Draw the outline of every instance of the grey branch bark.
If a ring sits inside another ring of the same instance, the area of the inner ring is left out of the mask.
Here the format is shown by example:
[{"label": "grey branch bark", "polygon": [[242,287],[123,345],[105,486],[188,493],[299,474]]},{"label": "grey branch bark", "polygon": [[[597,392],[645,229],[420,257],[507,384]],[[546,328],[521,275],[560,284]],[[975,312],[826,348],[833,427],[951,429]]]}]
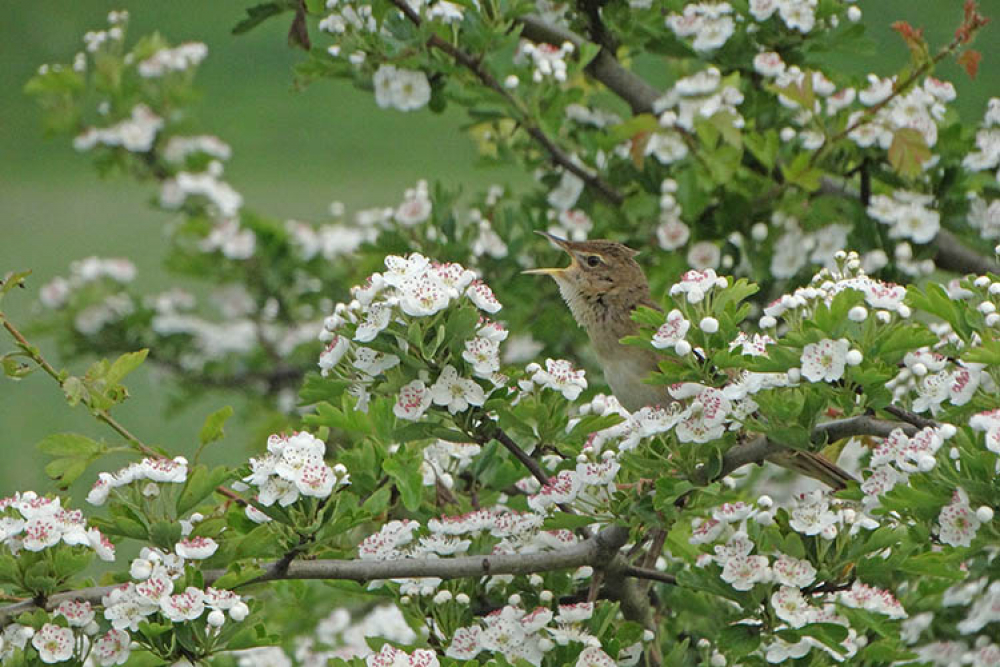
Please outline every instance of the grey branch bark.
[{"label": "grey branch bark", "polygon": [[[880,419],[864,415],[830,421],[817,425],[812,434],[812,440],[819,444],[830,442],[850,437],[864,435],[886,437],[896,428],[902,429],[907,436],[914,436],[919,429],[913,424]],[[723,457],[723,465],[718,477],[722,478],[745,465],[762,463],[767,457],[790,448],[771,440],[765,435],[760,435],[744,443],[733,447]]]},{"label": "grey branch bark", "polygon": [[[663,94],[640,77],[624,67],[607,48],[602,48],[596,57],[588,64],[586,71],[594,78],[602,83],[629,105],[634,113],[652,113],[654,101]],[[521,17],[522,36],[532,41],[557,45],[567,42],[572,43],[578,50],[586,41],[583,37],[567,29],[547,23],[539,16],[531,14]]]},{"label": "grey branch bark", "polygon": [[[264,565],[264,574],[248,583],[259,583],[278,580],[346,580],[362,582],[400,578],[433,578],[450,579],[505,574],[526,574],[573,568],[587,565],[601,570],[614,561],[619,549],[626,543],[629,532],[627,527],[614,525],[605,528],[589,539],[556,551],[528,554],[503,554],[431,559],[404,559],[389,561],[340,560],[296,560],[284,566],[274,563]],[[118,586],[100,586],[54,594],[45,601],[47,608],[52,608],[65,600],[84,600],[96,604]],[[0,627],[18,614],[39,607],[34,599],[0,607]],[[225,574],[226,570],[208,570],[203,573],[205,584],[209,586]]]}]

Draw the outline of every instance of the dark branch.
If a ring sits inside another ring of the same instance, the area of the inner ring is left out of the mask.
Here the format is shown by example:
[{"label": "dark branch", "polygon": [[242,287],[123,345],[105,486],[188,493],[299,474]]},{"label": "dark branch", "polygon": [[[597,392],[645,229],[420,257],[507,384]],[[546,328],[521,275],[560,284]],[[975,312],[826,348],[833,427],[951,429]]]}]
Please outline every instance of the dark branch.
[{"label": "dark branch", "polygon": [[990,273],[1000,273],[1000,265],[994,260],[979,253],[965,245],[953,234],[949,230],[941,229],[932,243],[937,247],[934,258],[935,264],[940,268],[957,273],[962,275],[972,273],[979,275]]},{"label": "dark branch", "polygon": [[883,408],[884,411],[920,429],[939,426],[938,422],[920,416],[897,406],[890,405]]},{"label": "dark branch", "polygon": [[[480,555],[450,558],[405,559],[385,561],[345,560],[299,560],[288,563],[278,561],[264,565],[264,574],[248,583],[259,583],[277,580],[347,580],[361,582],[401,578],[433,578],[450,579],[505,574],[525,574],[575,568],[587,565],[600,570],[611,562],[628,538],[629,530],[622,526],[608,526],[591,538],[557,551],[527,554]],[[45,601],[46,606],[53,607],[65,600],[83,600],[96,604],[118,586],[101,586],[54,594]],[[39,607],[34,600],[28,600],[0,608],[0,626],[16,615]],[[226,570],[210,570],[203,573],[205,584],[209,586],[225,574]]]},{"label": "dark branch", "polygon": [[[585,69],[588,74],[605,85],[610,90],[627,103],[635,114],[644,113],[652,113],[654,102],[663,94],[643,79],[620,64],[612,51],[604,47]],[[581,36],[567,29],[552,25],[546,22],[539,16],[533,14],[521,17],[522,36],[532,41],[557,45],[570,41],[578,50],[586,42]]]}]

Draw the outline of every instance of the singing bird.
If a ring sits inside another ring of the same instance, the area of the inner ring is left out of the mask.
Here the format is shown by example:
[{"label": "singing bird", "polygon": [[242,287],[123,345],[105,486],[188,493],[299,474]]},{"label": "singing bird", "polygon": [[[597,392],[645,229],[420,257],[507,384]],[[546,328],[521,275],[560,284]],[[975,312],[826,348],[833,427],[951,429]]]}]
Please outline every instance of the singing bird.
[{"label": "singing bird", "polygon": [[[665,385],[653,385],[644,381],[658,368],[659,356],[652,350],[620,343],[623,337],[638,333],[639,326],[631,319],[633,310],[640,306],[662,310],[652,298],[646,276],[635,258],[638,252],[620,243],[604,240],[573,242],[542,232],[537,232],[569,255],[570,263],[568,267],[531,269],[523,273],[551,276],[555,281],[576,322],[585,329],[593,346],[607,382],[618,401],[630,412],[646,406],[668,405],[674,402]],[[783,450],[767,458],[773,463],[817,479],[836,489],[842,488],[854,478],[821,455],[797,450]]]}]

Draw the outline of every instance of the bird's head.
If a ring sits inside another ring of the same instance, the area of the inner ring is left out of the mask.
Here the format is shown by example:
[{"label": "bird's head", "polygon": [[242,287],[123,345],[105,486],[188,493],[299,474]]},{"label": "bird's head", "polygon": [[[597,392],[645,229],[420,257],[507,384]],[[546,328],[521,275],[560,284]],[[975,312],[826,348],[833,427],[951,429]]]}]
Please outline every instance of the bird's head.
[{"label": "bird's head", "polygon": [[570,265],[560,268],[542,268],[526,270],[526,274],[549,275],[557,282],[564,297],[569,301],[574,297],[581,297],[587,301],[646,286],[646,279],[640,267],[634,258],[638,252],[620,243],[606,240],[569,241],[544,232],[537,232],[570,256]]}]

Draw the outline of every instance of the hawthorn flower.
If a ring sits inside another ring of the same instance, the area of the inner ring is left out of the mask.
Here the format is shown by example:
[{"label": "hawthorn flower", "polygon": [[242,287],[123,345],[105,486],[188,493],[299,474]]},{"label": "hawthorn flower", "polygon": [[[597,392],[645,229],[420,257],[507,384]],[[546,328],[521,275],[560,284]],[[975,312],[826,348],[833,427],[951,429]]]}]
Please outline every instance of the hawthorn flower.
[{"label": "hawthorn flower", "polygon": [[477,336],[465,342],[465,350],[461,356],[465,361],[472,365],[474,374],[480,377],[488,377],[500,370],[500,345],[499,341]]},{"label": "hawthorn flower", "polygon": [[683,339],[690,327],[690,322],[684,318],[683,314],[677,309],[673,309],[667,314],[665,322],[652,337],[652,345],[658,349],[663,349],[674,346]]},{"label": "hawthorn flower", "polygon": [[431,91],[426,75],[421,71],[401,69],[391,65],[381,65],[373,77],[376,103],[381,108],[395,108],[401,111],[408,111],[418,109],[426,105],[430,101]]},{"label": "hawthorn flower", "polygon": [[85,627],[94,619],[95,613],[90,603],[86,601],[66,600],[61,603],[55,610],[55,614],[64,616],[72,627]]},{"label": "hawthorn flower", "polygon": [[768,560],[765,556],[733,556],[726,561],[721,574],[721,578],[735,589],[742,591],[750,590],[757,582],[766,582],[771,576]]},{"label": "hawthorn flower", "polygon": [[93,655],[100,667],[108,667],[112,665],[121,665],[127,663],[130,653],[131,638],[127,632],[112,628],[95,642],[93,648]]},{"label": "hawthorn flower", "polygon": [[617,663],[606,653],[600,647],[588,646],[579,654],[575,667],[617,667]]},{"label": "hawthorn flower", "polygon": [[205,608],[203,591],[193,587],[189,587],[182,593],[166,596],[160,599],[160,609],[164,616],[174,622],[191,621],[200,617]]},{"label": "hawthorn flower", "polygon": [[795,558],[781,553],[775,561],[772,566],[775,581],[787,587],[803,588],[814,582],[817,571],[809,561]]},{"label": "hawthorn flower", "polygon": [[704,270],[689,270],[681,276],[681,281],[670,288],[670,295],[684,294],[688,303],[700,303],[711,289],[725,285],[720,285],[720,279],[711,267]]},{"label": "hawthorn flower", "polygon": [[480,280],[474,280],[465,292],[468,297],[476,306],[482,310],[492,314],[498,312],[502,306],[488,285]]},{"label": "hawthorn flower", "polygon": [[584,371],[574,369],[570,362],[566,360],[560,360],[546,359],[544,370],[538,369],[531,377],[532,382],[543,387],[561,392],[566,399],[571,401],[576,399],[584,389],[588,386]]},{"label": "hawthorn flower", "polygon": [[359,347],[355,352],[355,359],[352,365],[359,370],[371,377],[375,377],[381,374],[385,371],[396,366],[400,363],[399,357],[395,355],[383,353],[367,347]]},{"label": "hawthorn flower", "polygon": [[951,503],[942,508],[938,517],[940,539],[945,543],[954,546],[969,546],[976,535],[981,523],[976,514],[970,507],[967,495],[963,489],[959,488],[955,492]]},{"label": "hawthorn flower", "polygon": [[430,395],[434,404],[446,406],[452,414],[466,410],[470,405],[477,406],[483,405],[485,401],[485,394],[482,388],[473,380],[459,377],[456,369],[450,364],[445,366],[435,383],[430,387]]},{"label": "hawthorn flower", "polygon": [[44,663],[51,664],[66,661],[72,657],[75,643],[75,639],[72,630],[47,622],[32,638],[31,642],[33,647],[38,651],[39,657]]},{"label": "hawthorn flower", "polygon": [[482,630],[481,626],[475,625],[471,626],[458,628],[454,633],[451,642],[445,652],[446,657],[458,660],[471,660],[479,653],[481,649],[479,645],[479,636]]},{"label": "hawthorn flower", "polygon": [[175,545],[175,550],[177,554],[183,558],[193,560],[199,560],[211,557],[217,550],[219,545],[216,541],[208,537],[195,537],[183,539]]},{"label": "hawthorn flower", "polygon": [[451,303],[447,288],[438,280],[429,274],[423,274],[414,280],[404,283],[401,287],[402,294],[399,302],[401,310],[407,315],[419,317],[432,315],[446,308]]},{"label": "hawthorn flower", "polygon": [[415,421],[421,418],[433,401],[431,390],[427,388],[422,380],[413,380],[401,388],[393,409],[394,414],[399,418]]},{"label": "hawthorn flower", "polygon": [[974,430],[985,432],[985,442],[987,449],[995,453],[1000,454],[1000,408],[989,411],[981,412],[972,416],[969,420],[969,426]]},{"label": "hawthorn flower", "polygon": [[681,442],[705,443],[719,438],[723,435],[728,416],[732,407],[732,403],[721,390],[692,383],[670,386],[669,393],[675,398],[681,400],[688,398],[693,398],[681,414],[674,431]]},{"label": "hawthorn flower", "polygon": [[793,530],[806,535],[817,535],[830,528],[835,528],[837,521],[837,515],[830,508],[828,502],[821,492],[816,492],[809,494],[803,494],[799,496],[795,507],[791,510],[789,524]]},{"label": "hawthorn flower", "polygon": [[801,375],[812,382],[829,382],[841,379],[844,373],[849,345],[848,341],[844,339],[836,340],[824,339],[816,343],[812,343],[805,346],[801,357]]},{"label": "hawthorn flower", "polygon": [[439,661],[435,652],[427,649],[416,649],[410,655],[386,642],[378,652],[365,658],[366,667],[439,667]]},{"label": "hawthorn flower", "polygon": [[785,621],[793,628],[798,628],[810,622],[810,616],[811,608],[799,588],[783,585],[771,597],[771,604],[776,616]]},{"label": "hawthorn flower", "polygon": [[351,342],[345,337],[333,333],[333,337],[319,358],[318,364],[321,369],[321,374],[326,377],[335,366],[339,363],[346,353]]},{"label": "hawthorn flower", "polygon": [[[354,340],[361,343],[371,342],[376,336],[388,326],[392,317],[392,308],[386,303],[371,303],[365,311],[365,319],[360,323],[355,331]],[[324,366],[323,355],[320,359],[320,364],[322,368],[332,367],[340,359],[334,355],[337,361],[328,360]],[[327,349],[328,351],[341,340],[347,340],[335,335]],[[346,350],[345,347],[337,350],[341,357]]]},{"label": "hawthorn flower", "polygon": [[657,240],[661,248],[665,250],[675,250],[684,246],[690,238],[690,229],[686,224],[679,220],[666,220],[656,227],[656,234]]}]

